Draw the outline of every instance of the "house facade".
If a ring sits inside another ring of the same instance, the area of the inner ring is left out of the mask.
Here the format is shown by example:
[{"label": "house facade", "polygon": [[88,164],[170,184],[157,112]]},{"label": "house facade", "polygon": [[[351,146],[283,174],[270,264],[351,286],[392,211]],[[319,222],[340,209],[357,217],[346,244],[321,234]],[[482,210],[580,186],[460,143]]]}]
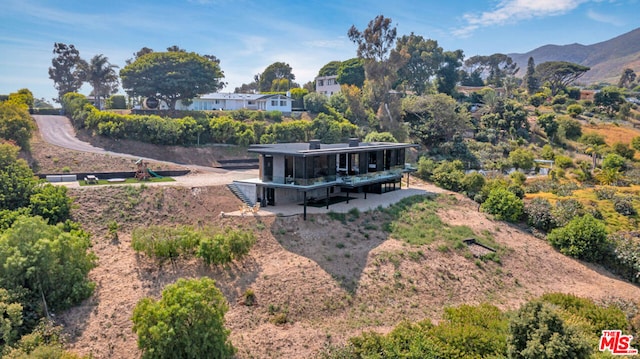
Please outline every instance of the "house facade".
[{"label": "house facade", "polygon": [[333,94],[339,93],[341,89],[340,85],[337,81],[337,75],[331,76],[320,76],[315,79],[316,91],[318,93],[320,93],[330,98]]},{"label": "house facade", "polygon": [[292,108],[293,101],[291,97],[279,94],[259,94],[211,93],[199,96],[193,99],[191,104],[187,106],[178,101],[176,105],[176,109],[181,110],[206,111],[207,110],[236,110],[243,109],[252,110],[279,111],[285,113],[290,113]]},{"label": "house facade", "polygon": [[381,193],[401,188],[402,175],[413,171],[405,162],[406,150],[416,145],[405,143],[371,142],[371,143],[360,142],[356,139],[351,139],[349,143],[333,144],[321,144],[319,140],[313,140],[309,143],[288,143],[261,145],[252,145],[248,151],[259,154],[259,175],[257,179],[234,181],[235,185],[253,202],[259,202],[264,206],[274,206],[278,204],[300,203],[304,204],[304,213],[306,218],[306,207],[309,202],[325,203],[328,209],[331,197],[347,195],[347,201],[350,192]]}]

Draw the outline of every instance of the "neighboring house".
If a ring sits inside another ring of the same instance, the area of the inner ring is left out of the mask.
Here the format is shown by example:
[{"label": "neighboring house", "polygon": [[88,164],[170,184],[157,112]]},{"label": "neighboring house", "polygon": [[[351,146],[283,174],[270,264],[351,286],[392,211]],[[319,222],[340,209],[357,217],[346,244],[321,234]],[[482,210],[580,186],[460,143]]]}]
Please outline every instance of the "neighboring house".
[{"label": "neighboring house", "polygon": [[340,85],[337,81],[337,75],[331,76],[320,76],[315,79],[316,85],[316,92],[323,94],[328,97],[331,97],[332,95],[340,92]]},{"label": "neighboring house", "polygon": [[405,162],[406,149],[417,145],[405,143],[373,142],[369,143],[360,142],[356,139],[351,139],[349,143],[333,144],[321,144],[319,140],[313,140],[309,143],[291,143],[252,145],[247,151],[259,154],[259,179],[233,181],[235,185],[252,203],[260,202],[263,206],[301,202],[304,206],[304,216],[306,220],[306,207],[309,201],[329,205],[331,197],[346,193],[347,200],[350,192],[360,192],[369,193],[381,193],[401,188],[402,174],[414,171]]},{"label": "neighboring house", "polygon": [[291,113],[293,99],[291,97],[279,94],[251,94],[229,93],[212,93],[195,97],[189,106],[184,106],[180,100],[176,103],[176,109],[181,110],[193,110],[197,111],[208,110],[237,110],[241,109],[270,111],[274,110],[286,113]]}]

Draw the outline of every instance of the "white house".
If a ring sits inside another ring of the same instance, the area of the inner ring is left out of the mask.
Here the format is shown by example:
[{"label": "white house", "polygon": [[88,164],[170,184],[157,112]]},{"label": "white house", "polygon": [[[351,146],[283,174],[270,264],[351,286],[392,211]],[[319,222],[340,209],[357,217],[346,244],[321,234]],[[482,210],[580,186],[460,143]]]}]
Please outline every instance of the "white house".
[{"label": "white house", "polygon": [[331,76],[322,76],[316,77],[316,92],[323,94],[328,97],[330,97],[334,94],[339,93],[341,89],[340,85],[337,81],[337,75]]},{"label": "white house", "polygon": [[271,111],[275,110],[280,112],[287,113],[292,111],[292,101],[291,97],[279,94],[252,94],[230,93],[211,93],[195,97],[189,106],[185,106],[179,100],[176,105],[176,109],[181,110],[193,110],[197,111],[208,110],[237,110],[242,109]]}]

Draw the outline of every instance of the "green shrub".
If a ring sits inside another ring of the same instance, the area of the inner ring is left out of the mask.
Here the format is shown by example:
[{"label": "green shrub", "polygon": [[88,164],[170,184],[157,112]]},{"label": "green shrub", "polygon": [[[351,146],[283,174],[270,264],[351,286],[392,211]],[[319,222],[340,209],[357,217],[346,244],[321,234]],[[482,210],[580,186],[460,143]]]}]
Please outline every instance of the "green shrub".
[{"label": "green shrub", "polygon": [[626,216],[633,216],[637,214],[637,212],[633,205],[632,199],[628,196],[614,196],[613,201],[615,211],[620,214]]},{"label": "green shrub", "polygon": [[486,181],[485,177],[481,174],[477,172],[472,172],[465,175],[462,181],[462,186],[463,190],[468,197],[473,199],[481,190],[484,185],[485,185]]},{"label": "green shrub", "polygon": [[615,153],[611,153],[607,155],[603,158],[602,164],[602,168],[605,169],[615,169],[619,170],[625,167],[625,159],[621,156]]},{"label": "green shrub", "polygon": [[464,173],[463,171],[464,167],[461,161],[456,160],[451,162],[445,161],[439,164],[434,170],[431,179],[435,184],[445,189],[458,192],[462,190],[462,181],[464,177]]},{"label": "green shrub", "polygon": [[592,133],[588,133],[581,135],[578,141],[587,145],[592,146],[597,146],[606,144],[604,136],[600,134],[594,132]]},{"label": "green shrub", "polygon": [[425,157],[420,157],[417,164],[417,168],[416,175],[420,178],[424,180],[430,181],[432,176],[433,172],[438,165],[435,161],[429,158]]},{"label": "green shrub", "polygon": [[583,113],[584,110],[582,106],[578,104],[572,104],[567,106],[567,111],[570,116],[574,118],[578,116]]},{"label": "green shrub", "polygon": [[564,132],[566,138],[574,140],[580,138],[582,134],[582,130],[581,123],[577,120],[569,118],[565,116],[560,116],[557,120],[560,130]]},{"label": "green shrub", "polygon": [[568,168],[573,166],[573,161],[570,157],[562,155],[557,155],[554,160],[554,164],[558,167],[564,169]]},{"label": "green shrub", "polygon": [[611,234],[608,239],[612,244],[614,248],[612,258],[607,261],[607,267],[611,269],[626,279],[634,283],[640,283],[640,238],[638,232],[632,232],[628,233],[622,232]]},{"label": "green shrub", "polygon": [[566,226],[554,229],[548,234],[548,241],[562,253],[576,258],[594,262],[600,262],[605,256],[609,254],[609,243],[607,240],[607,233],[605,224],[594,218],[592,215],[588,214],[583,216],[572,219]]},{"label": "green shrub", "polygon": [[491,191],[486,201],[480,207],[486,212],[494,215],[496,219],[509,221],[510,222],[515,222],[522,216],[524,207],[522,199],[518,198],[513,192],[503,188],[498,188]]},{"label": "green shrub", "polygon": [[615,189],[608,187],[600,187],[594,190],[594,192],[598,200],[602,200],[613,199],[616,193]]},{"label": "green shrub", "polygon": [[526,202],[524,206],[524,211],[527,217],[527,224],[534,228],[547,232],[556,227],[556,223],[552,211],[553,207],[549,201],[543,198],[535,198],[530,201]]},{"label": "green shrub", "polygon": [[635,154],[635,149],[629,147],[626,143],[617,142],[612,145],[613,152],[627,159],[633,159]]},{"label": "green shrub", "polygon": [[585,214],[584,206],[578,201],[575,199],[572,198],[568,199],[564,199],[556,201],[555,207],[553,211],[553,215],[556,223],[559,227],[565,226],[568,222],[574,218],[581,216]]}]

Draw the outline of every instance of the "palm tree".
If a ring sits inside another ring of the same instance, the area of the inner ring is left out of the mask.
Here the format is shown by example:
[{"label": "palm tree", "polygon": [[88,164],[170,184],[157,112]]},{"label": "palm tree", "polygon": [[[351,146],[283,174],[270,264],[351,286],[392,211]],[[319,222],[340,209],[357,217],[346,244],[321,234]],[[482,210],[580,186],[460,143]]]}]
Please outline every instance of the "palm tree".
[{"label": "palm tree", "polygon": [[96,106],[101,109],[101,99],[117,92],[118,88],[118,76],[115,70],[119,66],[110,64],[107,57],[101,54],[93,57],[87,65],[85,69],[85,80],[90,84],[93,89],[92,92],[96,101]]}]

